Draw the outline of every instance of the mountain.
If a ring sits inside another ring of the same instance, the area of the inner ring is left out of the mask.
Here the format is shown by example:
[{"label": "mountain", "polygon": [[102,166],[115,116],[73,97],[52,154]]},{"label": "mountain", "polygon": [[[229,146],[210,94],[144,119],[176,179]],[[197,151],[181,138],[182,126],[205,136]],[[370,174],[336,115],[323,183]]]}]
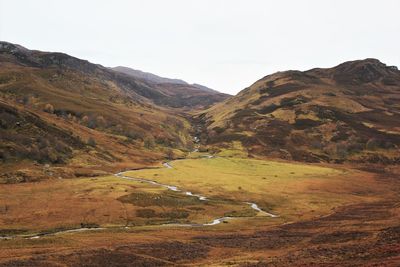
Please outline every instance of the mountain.
[{"label": "mountain", "polygon": [[128,167],[151,165],[165,158],[182,156],[185,151],[190,151],[194,145],[191,135],[194,122],[202,143],[212,149],[239,148],[250,155],[313,162],[371,162],[391,164],[400,162],[400,71],[395,67],[386,65],[375,59],[370,59],[346,62],[333,68],[278,72],[263,78],[233,97],[196,84],[190,85],[183,81],[164,78],[151,74],[115,70],[61,53],[46,52],[31,50],[15,44],[0,41],[0,182],[30,181],[44,177],[66,177],[98,175]]},{"label": "mountain", "polygon": [[166,78],[138,70],[120,66],[113,68],[113,70],[126,74],[145,83],[149,86],[158,90],[169,97],[168,99],[164,99],[160,101],[157,100],[154,102],[160,105],[165,105],[176,108],[195,109],[203,109],[209,107],[214,104],[222,101],[228,98],[230,96],[199,84],[189,84],[183,80]]},{"label": "mountain", "polygon": [[223,148],[239,144],[251,155],[258,155],[310,162],[367,162],[400,163],[400,71],[395,66],[387,66],[374,58],[343,63],[333,68],[318,68],[305,71],[290,71],[280,72],[264,77],[235,96],[215,105],[197,117],[205,126],[206,130],[202,133],[207,139],[208,145]]},{"label": "mountain", "polygon": [[161,77],[151,73],[141,71],[126,67],[121,66],[117,66],[117,67],[112,68],[113,70],[127,74],[138,79],[144,80],[150,82],[158,84],[159,83],[163,83],[182,84],[186,85],[188,84],[184,81],[179,79],[173,79]]},{"label": "mountain", "polygon": [[[165,157],[167,149],[187,149],[191,147],[190,126],[186,119],[170,108],[168,104],[176,101],[159,88],[128,75],[65,54],[30,50],[18,45],[0,41],[0,151],[1,171],[0,182],[16,180],[26,180],[51,174],[55,176],[75,176],[81,171],[117,169],[129,165],[148,165]],[[42,168],[50,164],[51,171]],[[182,90],[181,94],[188,93]]]}]

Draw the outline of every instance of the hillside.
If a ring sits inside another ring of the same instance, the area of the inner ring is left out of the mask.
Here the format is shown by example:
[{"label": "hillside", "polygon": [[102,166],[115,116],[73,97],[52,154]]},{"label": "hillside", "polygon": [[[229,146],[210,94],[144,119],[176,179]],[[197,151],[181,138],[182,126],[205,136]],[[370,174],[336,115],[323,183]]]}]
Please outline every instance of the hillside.
[{"label": "hillside", "polygon": [[[29,50],[21,46],[4,42],[0,42],[0,132],[1,142],[0,149],[1,173],[0,182],[9,179],[19,180],[30,179],[34,170],[39,170],[35,177],[46,176],[51,172],[56,177],[64,174],[73,176],[77,169],[104,170],[117,169],[122,166],[148,165],[165,157],[168,149],[186,149],[191,147],[190,126],[186,119],[164,106],[154,103],[168,103],[169,96],[158,89],[132,77],[86,61],[64,54]],[[71,167],[62,169],[44,170],[43,165]]]},{"label": "hillside", "polygon": [[[34,51],[8,43],[0,43],[0,246],[0,266],[177,266],[190,265],[213,266],[293,266],[351,266],[380,265],[397,266],[400,259],[399,193],[400,153],[400,72],[373,59],[345,63],[333,68],[280,72],[263,78],[233,97],[224,95],[183,83],[159,83],[112,70],[65,54]],[[317,165],[292,161],[323,162]]]},{"label": "hillside", "polygon": [[203,131],[203,135],[207,137],[208,146],[231,147],[239,141],[241,147],[251,155],[258,155],[310,162],[340,162],[347,161],[360,162],[399,163],[400,159],[400,72],[395,66],[387,66],[374,58],[343,63],[333,68],[318,68],[303,72],[299,71],[285,71],[266,76],[242,91],[237,95],[214,106],[199,116],[200,121],[206,126],[207,131]]},{"label": "hillside", "polygon": [[154,74],[119,66],[112,69],[125,74],[126,74],[136,79],[141,81],[149,86],[158,90],[167,96],[167,99],[157,100],[154,102],[159,105],[164,105],[176,108],[184,108],[187,110],[191,110],[195,109],[199,110],[210,107],[212,105],[226,99],[230,96],[199,84],[190,84],[182,80],[176,79],[171,79],[158,76]]},{"label": "hillside", "polygon": [[159,76],[148,72],[144,72],[140,70],[136,70],[131,68],[121,66],[117,66],[117,67],[112,68],[113,70],[127,74],[138,79],[144,80],[150,82],[158,84],[162,83],[181,84],[188,84],[184,81],[179,79],[173,79],[162,77]]}]

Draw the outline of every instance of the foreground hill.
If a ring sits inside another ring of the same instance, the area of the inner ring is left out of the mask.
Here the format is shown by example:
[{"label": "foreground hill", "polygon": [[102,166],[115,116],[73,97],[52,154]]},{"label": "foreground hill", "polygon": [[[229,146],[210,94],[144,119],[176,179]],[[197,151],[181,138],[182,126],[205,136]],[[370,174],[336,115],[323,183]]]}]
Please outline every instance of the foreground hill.
[{"label": "foreground hill", "polygon": [[198,84],[189,84],[182,80],[165,78],[149,73],[120,66],[112,69],[114,70],[126,74],[141,81],[151,87],[157,89],[169,97],[166,99],[156,100],[155,102],[160,105],[166,105],[172,107],[179,108],[194,109],[192,108],[202,109],[206,108],[216,103],[223,101],[230,96],[228,95]]},{"label": "foreground hill", "polygon": [[[47,164],[66,165],[75,167],[108,169],[107,165],[117,168],[120,163],[127,162],[145,164],[172,154],[165,149],[186,149],[192,145],[189,135],[190,126],[184,118],[167,108],[170,96],[147,83],[122,73],[64,54],[28,50],[22,46],[0,41],[0,141],[1,180],[14,179],[24,180],[26,175],[25,170],[33,170],[32,164]],[[35,174],[35,178],[55,171],[46,170]],[[63,169],[62,172],[69,172],[72,170]]]},{"label": "foreground hill", "polygon": [[374,58],[344,63],[333,68],[323,69],[319,68],[303,72],[299,71],[278,72],[263,78],[233,97],[214,106],[200,116],[207,128],[208,144],[223,147],[241,144],[250,154],[313,162],[326,161],[342,162],[346,161],[392,163],[399,163],[400,129],[400,71],[395,67],[387,66]]}]

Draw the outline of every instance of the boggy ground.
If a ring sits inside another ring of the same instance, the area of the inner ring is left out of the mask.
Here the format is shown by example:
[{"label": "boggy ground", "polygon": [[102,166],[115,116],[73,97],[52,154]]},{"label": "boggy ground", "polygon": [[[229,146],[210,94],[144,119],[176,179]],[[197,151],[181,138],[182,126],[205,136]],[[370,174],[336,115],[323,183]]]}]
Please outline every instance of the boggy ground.
[{"label": "boggy ground", "polygon": [[[33,216],[36,205],[46,204],[32,197],[40,198],[39,189],[47,193],[50,185],[46,183],[2,186],[2,201],[21,198],[19,204],[9,204],[8,213],[20,206],[18,219],[11,223],[4,222],[4,212],[0,215],[4,235],[15,225],[14,230],[37,231],[61,226],[65,218],[69,217],[72,225],[79,225],[82,217],[73,215],[88,210],[88,202],[95,211],[93,217],[87,221],[109,229],[95,231],[57,234],[34,239],[17,238],[9,240],[0,240],[0,266],[170,266],[174,265],[219,266],[398,266],[400,261],[400,225],[399,186],[396,171],[373,173],[351,169],[337,169],[281,163],[233,158],[228,158],[172,162],[173,169],[153,169],[129,174],[142,176],[158,174],[156,180],[162,182],[171,182],[164,173],[175,174],[172,179],[179,179],[181,187],[215,198],[230,196],[231,202],[218,201],[207,204],[185,199],[180,209],[187,210],[189,215],[186,219],[156,217],[161,213],[167,213],[177,209],[172,206],[175,194],[146,184],[117,178],[60,180],[58,186],[78,193],[70,195],[70,199],[86,196],[86,204],[73,206],[61,192],[56,190],[52,195],[61,197],[58,213],[64,219],[58,222],[47,217]],[[201,220],[205,221],[223,215],[233,209],[245,209],[234,200],[250,200],[261,203],[264,195],[266,200],[262,207],[279,214],[279,219],[259,216],[239,217],[218,225],[205,227],[185,227],[160,225],[161,222],[172,221],[180,222]],[[217,177],[231,173],[231,177],[224,177],[232,183],[224,187],[217,178],[205,180],[201,177],[209,172],[215,173]],[[202,172],[189,172],[188,181],[178,176],[194,166],[210,165]],[[307,209],[309,201],[304,195],[314,192],[321,201]],[[57,205],[56,197],[47,199],[48,207],[42,212],[51,212]],[[276,201],[267,195],[279,194],[285,189],[287,201]],[[252,181],[257,181],[258,187],[241,178],[240,170],[247,172]],[[107,208],[116,214],[106,220],[102,219],[101,212]],[[154,209],[147,218],[139,217],[137,211],[143,209]],[[15,194],[5,197],[8,186],[21,187],[20,191],[14,188]],[[274,177],[273,188],[267,178],[262,179],[267,172]],[[130,212],[128,224],[126,218],[124,204]],[[214,182],[216,190],[211,192],[205,183],[211,187]],[[22,203],[30,202],[31,206],[23,208]],[[324,172],[324,177],[319,178],[316,173]],[[236,188],[239,181],[243,184],[241,189]],[[282,183],[274,175],[282,176]],[[193,213],[188,207],[197,207]],[[263,173],[263,177],[257,177],[257,173]],[[288,179],[287,174],[296,175]],[[36,194],[30,194],[29,187]],[[155,193],[160,200],[154,200]],[[111,226],[123,226],[127,224],[128,228]],[[295,201],[298,195],[301,201]]]}]

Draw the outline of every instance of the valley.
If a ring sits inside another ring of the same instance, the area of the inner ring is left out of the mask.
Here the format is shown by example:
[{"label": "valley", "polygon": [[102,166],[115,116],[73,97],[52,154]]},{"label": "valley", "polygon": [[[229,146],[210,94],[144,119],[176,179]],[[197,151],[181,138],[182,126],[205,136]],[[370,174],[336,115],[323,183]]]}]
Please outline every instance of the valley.
[{"label": "valley", "polygon": [[163,77],[125,67],[108,68],[61,53],[36,51],[14,44],[0,41],[0,266],[333,266],[397,266],[400,261],[400,183],[399,179],[400,71],[375,59],[369,59],[347,62],[332,68],[280,72],[266,76],[234,96],[227,95],[201,85]]},{"label": "valley", "polygon": [[[162,166],[118,173],[114,176],[90,178],[68,179],[30,184],[0,185],[1,203],[7,204],[2,209],[2,234],[0,258],[7,259],[0,265],[9,266],[16,264],[28,265],[77,264],[83,260],[95,264],[100,255],[106,255],[108,264],[130,261],[148,266],[192,263],[210,265],[228,261],[237,265],[262,264],[273,263],[277,266],[284,266],[293,260],[307,262],[306,254],[313,250],[321,255],[320,263],[326,263],[323,257],[342,247],[347,253],[336,257],[344,263],[357,261],[361,263],[366,260],[362,255],[354,256],[352,250],[375,241],[377,245],[366,249],[372,252],[385,248],[384,260],[395,262],[398,248],[389,244],[396,244],[398,233],[388,239],[382,239],[385,234],[398,229],[396,217],[400,210],[398,206],[398,185],[395,181],[355,169],[331,166],[320,166],[271,161],[218,156],[211,158],[200,156],[196,158],[174,161],[169,163],[172,168]],[[249,206],[250,201],[255,202],[266,214]],[[242,172],[249,178],[244,180]],[[10,189],[14,194],[7,194]],[[316,262],[314,256],[311,262]]]}]

